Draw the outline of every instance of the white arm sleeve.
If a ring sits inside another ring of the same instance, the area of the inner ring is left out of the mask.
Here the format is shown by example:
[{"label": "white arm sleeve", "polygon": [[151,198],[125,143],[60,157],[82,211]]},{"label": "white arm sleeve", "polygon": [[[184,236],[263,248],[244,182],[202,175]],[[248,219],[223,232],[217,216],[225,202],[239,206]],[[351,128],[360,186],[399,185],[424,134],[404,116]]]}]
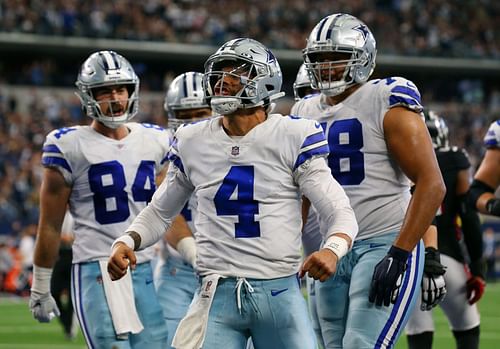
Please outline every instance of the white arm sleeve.
[{"label": "white arm sleeve", "polygon": [[298,167],[294,174],[295,181],[299,186],[303,195],[307,197],[311,202],[321,218],[328,225],[328,231],[323,238],[326,240],[334,233],[343,233],[348,235],[353,242],[358,232],[358,225],[352,208],[345,192],[338,182],[333,177],[325,159],[321,157],[315,157]]},{"label": "white arm sleeve", "polygon": [[170,226],[172,221],[180,212],[191,195],[194,188],[184,173],[171,163],[164,180],[153,196],[152,200],[148,206],[139,213],[127,230],[127,232],[133,231],[139,234],[141,238],[141,243],[138,249],[143,249],[152,245],[162,238],[165,232]]}]

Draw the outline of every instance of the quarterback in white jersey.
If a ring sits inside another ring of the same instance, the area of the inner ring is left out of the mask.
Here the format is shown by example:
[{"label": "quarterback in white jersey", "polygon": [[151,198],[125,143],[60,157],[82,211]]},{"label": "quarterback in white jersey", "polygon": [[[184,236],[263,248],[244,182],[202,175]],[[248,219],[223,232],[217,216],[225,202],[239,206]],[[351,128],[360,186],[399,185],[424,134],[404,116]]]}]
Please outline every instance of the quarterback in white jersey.
[{"label": "quarterback in white jersey", "polygon": [[479,212],[491,215],[500,216],[500,200],[495,196],[495,192],[500,184],[500,120],[495,120],[490,126],[484,138],[484,144],[487,149],[484,157],[474,177],[474,181],[471,185],[470,192],[470,199],[473,205]]},{"label": "quarterback in white jersey", "polygon": [[[142,211],[125,234],[115,242],[108,266],[112,278],[121,278],[126,272],[126,259],[134,266],[136,258],[132,251],[149,246],[161,237],[162,233],[193,193],[197,199],[197,213],[194,232],[197,245],[196,267],[202,278],[202,285],[187,314],[179,325],[173,343],[174,348],[244,349],[250,335],[256,348],[316,348],[316,341],[297,279],[298,269],[324,279],[333,274],[338,260],[346,253],[357,232],[357,224],[348,200],[340,185],[332,177],[324,159],[328,147],[320,125],[314,121],[268,113],[273,99],[279,97],[282,82],[281,71],[274,54],[256,40],[242,38],[229,41],[206,61],[204,79],[214,112],[223,116],[183,126],[177,130],[169,158],[170,162],[167,176],[148,207]],[[328,247],[316,252],[301,266],[301,194],[311,199],[328,227]]]},{"label": "quarterback in white jersey", "polygon": [[83,63],[77,82],[78,92],[88,116],[94,119],[90,126],[67,127],[52,131],[47,137],[43,147],[42,164],[44,168],[44,177],[41,190],[41,212],[35,254],[34,276],[30,304],[34,316],[41,322],[49,321],[58,308],[53,306],[46,278],[50,279],[57,252],[62,221],[67,204],[74,219],[74,231],[72,281],[72,301],[84,336],[89,348],[165,348],[167,339],[166,327],[154,288],[150,261],[154,254],[153,248],[147,248],[137,254],[138,264],[131,278],[120,284],[112,283],[106,271],[106,264],[111,244],[131,223],[135,217],[150,201],[156,188],[155,179],[166,166],[171,133],[156,125],[127,122],[137,113],[138,105],[139,80],[129,62],[122,56],[112,51],[100,51],[93,54]]},{"label": "quarterback in white jersey", "polygon": [[[433,218],[444,194],[444,186],[434,154],[431,141],[420,113],[422,109],[419,91],[412,82],[400,77],[367,81],[375,66],[376,42],[368,27],[355,17],[345,14],[333,14],[322,19],[311,32],[303,51],[304,63],[311,80],[312,87],[320,90],[321,94],[298,101],[292,109],[292,115],[314,119],[323,126],[329,145],[328,164],[333,175],[343,187],[355,212],[359,227],[359,233],[348,256],[340,261],[337,275],[323,283],[315,283],[321,329],[326,348],[392,348],[407,320],[409,312],[415,301],[422,276],[423,252],[420,240]],[[410,179],[415,185],[415,191],[412,198],[410,192]],[[320,229],[324,231],[324,222],[320,218]]]}]

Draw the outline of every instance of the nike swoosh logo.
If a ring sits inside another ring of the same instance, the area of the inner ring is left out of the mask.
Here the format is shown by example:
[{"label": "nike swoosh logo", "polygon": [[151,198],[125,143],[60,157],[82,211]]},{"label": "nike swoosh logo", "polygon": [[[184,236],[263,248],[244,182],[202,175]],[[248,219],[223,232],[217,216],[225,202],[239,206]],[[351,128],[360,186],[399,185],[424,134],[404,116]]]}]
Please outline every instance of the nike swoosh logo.
[{"label": "nike swoosh logo", "polygon": [[288,288],[284,288],[286,289],[276,290],[271,290],[271,294],[273,297],[278,295],[288,290]]},{"label": "nike swoosh logo", "polygon": [[371,248],[382,247],[380,246],[385,246],[385,244],[383,243],[370,243],[369,247]]},{"label": "nike swoosh logo", "polygon": [[389,264],[387,269],[387,273],[388,273],[393,263],[393,257],[390,257],[388,258]]},{"label": "nike swoosh logo", "polygon": [[146,282],[146,284],[151,284],[153,281],[153,279],[147,279]]}]

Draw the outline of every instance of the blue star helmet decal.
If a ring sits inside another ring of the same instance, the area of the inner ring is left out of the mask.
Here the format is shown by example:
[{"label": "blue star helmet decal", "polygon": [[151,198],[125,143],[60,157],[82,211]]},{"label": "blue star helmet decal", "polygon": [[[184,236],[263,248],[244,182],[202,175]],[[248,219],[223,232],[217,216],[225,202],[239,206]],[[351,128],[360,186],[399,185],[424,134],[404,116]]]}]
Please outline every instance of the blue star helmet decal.
[{"label": "blue star helmet decal", "polygon": [[364,39],[366,40],[367,37],[369,32],[367,26],[363,24],[361,24],[353,28],[355,30],[361,32],[361,35],[362,33]]}]

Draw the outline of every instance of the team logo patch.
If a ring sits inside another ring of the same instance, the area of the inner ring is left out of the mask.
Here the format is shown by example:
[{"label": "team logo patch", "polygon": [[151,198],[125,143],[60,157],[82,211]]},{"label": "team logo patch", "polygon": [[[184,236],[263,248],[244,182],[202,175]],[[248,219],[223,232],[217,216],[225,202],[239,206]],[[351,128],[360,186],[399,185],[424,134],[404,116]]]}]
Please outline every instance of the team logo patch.
[{"label": "team logo patch", "polygon": [[239,146],[233,146],[231,150],[231,155],[236,156],[238,156],[240,154],[240,150]]}]

